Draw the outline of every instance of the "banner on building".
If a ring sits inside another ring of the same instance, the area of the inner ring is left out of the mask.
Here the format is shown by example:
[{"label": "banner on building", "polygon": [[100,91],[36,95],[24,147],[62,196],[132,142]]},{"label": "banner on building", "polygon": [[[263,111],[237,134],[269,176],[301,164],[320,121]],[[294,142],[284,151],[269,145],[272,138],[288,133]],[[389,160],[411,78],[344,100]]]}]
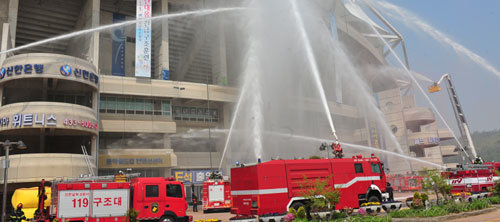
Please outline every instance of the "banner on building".
[{"label": "banner on building", "polygon": [[162,70],[162,79],[165,80],[170,80],[170,75],[169,70],[164,70],[166,69]]},{"label": "banner on building", "polygon": [[[126,39],[125,30],[123,26],[119,27],[113,29],[112,34],[112,75],[119,76],[125,76],[125,53]],[[116,13],[113,13],[113,23],[119,23],[125,21],[125,15],[120,14]]]},{"label": "banner on building", "polygon": [[103,154],[99,156],[99,166],[103,168],[110,169],[114,169],[119,168],[117,169],[134,168],[142,168],[165,167],[170,167],[172,162],[170,155],[113,155]]},{"label": "banner on building", "polygon": [[135,75],[137,77],[151,77],[151,41],[152,34],[151,25],[151,20],[146,20],[151,17],[151,11],[152,0],[137,0],[137,11],[136,36],[136,53],[135,62],[136,60]]},{"label": "banner on building", "polygon": [[[208,180],[210,175],[213,170],[189,170],[177,169],[173,169],[172,172],[173,177],[178,181],[185,183],[201,184],[206,180]],[[222,170],[221,173],[223,174]]]}]

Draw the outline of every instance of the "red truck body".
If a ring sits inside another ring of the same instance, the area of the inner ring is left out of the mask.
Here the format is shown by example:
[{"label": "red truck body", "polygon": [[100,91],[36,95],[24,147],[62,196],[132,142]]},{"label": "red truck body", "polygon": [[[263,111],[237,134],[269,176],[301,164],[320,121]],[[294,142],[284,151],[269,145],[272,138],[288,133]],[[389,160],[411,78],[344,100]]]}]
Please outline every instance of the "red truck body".
[{"label": "red truck body", "polygon": [[156,177],[154,178],[132,178],[130,182],[100,181],[68,181],[54,182],[52,186],[52,199],[50,209],[50,219],[56,218],[60,221],[69,221],[108,222],[125,221],[128,209],[133,209],[138,212],[137,220],[185,221],[191,221],[192,217],[186,215],[187,204],[185,196],[183,183],[164,178]]},{"label": "red truck body", "polygon": [[421,176],[411,175],[387,175],[387,180],[390,184],[391,182],[391,186],[394,190],[401,191],[417,191],[422,189],[422,178]]},{"label": "red truck body", "polygon": [[230,182],[222,180],[208,180],[203,183],[203,211],[205,212],[210,210],[221,209],[231,209],[231,189]]},{"label": "red truck body", "polygon": [[454,169],[449,169],[441,174],[447,178],[447,183],[452,185],[451,193],[455,193],[466,192],[475,193],[491,191],[494,187],[495,175],[495,170],[497,163],[487,163],[483,164],[476,164],[461,166]]},{"label": "red truck body", "polygon": [[233,199],[233,206],[230,213],[240,215],[249,216],[275,214],[281,214],[288,211],[289,207],[297,206],[299,202],[304,200],[301,182],[319,179],[326,179],[329,186],[340,190],[340,202],[335,205],[335,209],[358,208],[360,203],[367,201],[381,201],[389,196],[386,192],[386,179],[379,159],[375,157],[365,158],[358,156],[351,159],[318,159],[296,160],[274,160],[254,165],[235,168],[231,168],[231,192]]}]

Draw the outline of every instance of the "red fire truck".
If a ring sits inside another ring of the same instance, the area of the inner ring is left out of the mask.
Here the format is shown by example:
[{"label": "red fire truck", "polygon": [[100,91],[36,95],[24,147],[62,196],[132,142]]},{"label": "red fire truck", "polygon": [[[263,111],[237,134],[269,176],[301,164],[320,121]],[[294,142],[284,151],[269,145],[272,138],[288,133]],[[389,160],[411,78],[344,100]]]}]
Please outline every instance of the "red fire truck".
[{"label": "red fire truck", "polygon": [[474,164],[458,165],[457,168],[449,169],[441,174],[448,179],[448,183],[452,185],[451,193],[457,193],[466,192],[470,193],[474,196],[482,197],[487,195],[494,187],[494,183],[498,178],[494,171],[500,167],[500,163],[485,163],[483,164]]},{"label": "red fire truck", "polygon": [[220,179],[210,180],[203,182],[203,212],[205,213],[211,210],[221,209],[225,209],[229,210],[231,207],[231,193],[230,182]]},{"label": "red fire truck", "polygon": [[400,192],[405,191],[417,191],[422,189],[422,176],[412,175],[402,175],[397,174],[393,175],[387,175],[387,180],[391,185],[392,188]]},{"label": "red fire truck", "polygon": [[62,222],[66,221],[111,222],[122,221],[126,220],[127,212],[130,208],[138,211],[137,220],[153,220],[165,222],[186,221],[192,221],[192,217],[186,215],[187,206],[183,184],[171,178],[132,178],[128,181],[119,182],[107,177],[96,177],[94,178],[81,178],[69,180],[55,180],[52,184],[52,194],[50,208],[47,215],[35,217],[37,221],[50,221],[57,219]]},{"label": "red fire truck", "polygon": [[[238,215],[231,221],[252,221],[248,218],[259,216],[259,220],[266,221],[279,221],[291,206],[297,209],[309,201],[302,194],[300,183],[312,179],[327,179],[329,186],[340,190],[340,202],[335,205],[335,209],[358,208],[362,202],[381,202],[389,198],[389,193],[386,192],[386,178],[380,161],[377,157],[365,158],[359,155],[352,158],[336,159],[312,159],[290,160],[274,160],[257,164],[231,168],[231,194],[233,198],[233,206],[230,213]],[[395,203],[388,208],[400,208],[400,203]]]}]

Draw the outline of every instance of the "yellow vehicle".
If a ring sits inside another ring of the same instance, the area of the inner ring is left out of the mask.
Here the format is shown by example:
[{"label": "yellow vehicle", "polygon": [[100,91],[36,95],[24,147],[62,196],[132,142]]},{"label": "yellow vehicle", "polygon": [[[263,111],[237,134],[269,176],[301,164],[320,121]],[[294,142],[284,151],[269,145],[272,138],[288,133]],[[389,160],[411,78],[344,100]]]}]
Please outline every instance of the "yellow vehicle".
[{"label": "yellow vehicle", "polygon": [[[11,200],[12,204],[13,205],[15,210],[19,203],[23,203],[23,212],[24,212],[27,219],[32,219],[34,216],[34,214],[38,207],[38,200],[39,202],[38,193],[38,187],[32,187],[30,188],[22,188],[16,189],[13,195]],[[45,201],[45,206],[50,206],[51,194],[51,188],[49,187],[45,187],[47,198]]]}]

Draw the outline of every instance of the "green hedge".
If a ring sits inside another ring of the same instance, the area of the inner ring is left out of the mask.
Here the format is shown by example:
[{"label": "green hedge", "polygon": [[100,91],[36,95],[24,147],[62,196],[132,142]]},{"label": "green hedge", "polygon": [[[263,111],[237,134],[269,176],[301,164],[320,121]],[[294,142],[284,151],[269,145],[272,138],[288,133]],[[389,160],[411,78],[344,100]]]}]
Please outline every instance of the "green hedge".
[{"label": "green hedge", "polygon": [[443,216],[448,214],[464,212],[478,210],[490,207],[492,203],[495,204],[500,202],[500,198],[494,197],[491,198],[476,200],[470,203],[454,203],[454,202],[439,206],[434,206],[428,209],[406,209],[395,211],[389,213],[391,217],[395,218],[418,217],[430,217]]},{"label": "green hedge", "polygon": [[[385,222],[392,221],[391,217],[389,216],[351,216],[347,218],[346,218],[331,220],[329,221],[332,222]],[[294,222],[311,222],[305,219],[300,219],[302,220],[294,220]],[[312,220],[312,222],[313,222],[317,222],[318,221]]]}]

